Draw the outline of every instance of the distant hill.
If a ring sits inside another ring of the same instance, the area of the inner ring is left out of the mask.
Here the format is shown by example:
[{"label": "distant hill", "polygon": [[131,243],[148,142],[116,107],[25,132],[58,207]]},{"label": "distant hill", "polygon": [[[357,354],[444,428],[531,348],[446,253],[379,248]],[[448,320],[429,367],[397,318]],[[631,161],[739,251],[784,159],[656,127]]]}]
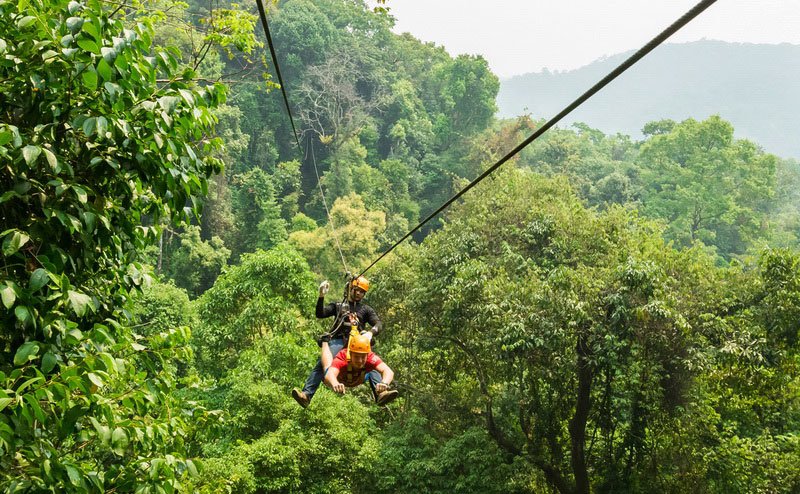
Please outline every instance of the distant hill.
[{"label": "distant hill", "polygon": [[[566,126],[574,122],[584,122],[609,134],[622,133],[641,139],[640,130],[646,122],[668,118],[678,121],[691,117],[700,120],[716,113],[733,124],[738,138],[747,138],[761,145],[766,151],[783,157],[800,159],[800,45],[785,44],[775,45],[731,43],[706,40],[682,44],[667,44],[658,48],[563,120],[560,126]],[[528,112],[535,118],[550,118],[572,101],[632,53],[628,52],[602,59],[573,71],[529,73],[502,81],[497,101],[500,117],[512,117]]]}]

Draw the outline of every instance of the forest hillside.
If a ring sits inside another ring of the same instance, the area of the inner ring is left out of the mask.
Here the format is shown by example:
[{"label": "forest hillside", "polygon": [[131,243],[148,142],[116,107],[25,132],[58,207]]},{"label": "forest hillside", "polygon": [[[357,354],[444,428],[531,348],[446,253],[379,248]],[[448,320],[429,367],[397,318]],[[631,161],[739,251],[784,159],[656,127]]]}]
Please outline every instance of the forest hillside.
[{"label": "forest hillside", "polygon": [[[788,44],[773,45],[738,43],[705,40],[679,44],[669,43],[660,47],[584,105],[568,116],[565,122],[584,122],[607,133],[624,133],[640,139],[642,126],[649,121],[664,119],[682,120],[690,117],[701,119],[714,114],[720,115],[736,127],[737,137],[750,139],[774,154],[800,159],[800,145],[796,136],[800,130],[794,117],[800,110],[800,70],[797,60],[800,55],[800,46]],[[575,70],[556,72],[547,71],[516,76],[502,81],[498,97],[498,115],[505,118],[529,113],[536,118],[550,118],[633,52],[612,55]]]}]

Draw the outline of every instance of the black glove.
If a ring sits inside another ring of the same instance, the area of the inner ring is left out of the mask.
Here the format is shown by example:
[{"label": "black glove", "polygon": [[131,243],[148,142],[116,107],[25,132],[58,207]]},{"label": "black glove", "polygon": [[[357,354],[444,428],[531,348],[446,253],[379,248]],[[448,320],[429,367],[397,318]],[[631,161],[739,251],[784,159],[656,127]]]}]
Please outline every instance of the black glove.
[{"label": "black glove", "polygon": [[328,333],[324,333],[326,334],[323,334],[317,338],[317,343],[320,348],[323,342],[329,343],[331,339],[331,335]]}]

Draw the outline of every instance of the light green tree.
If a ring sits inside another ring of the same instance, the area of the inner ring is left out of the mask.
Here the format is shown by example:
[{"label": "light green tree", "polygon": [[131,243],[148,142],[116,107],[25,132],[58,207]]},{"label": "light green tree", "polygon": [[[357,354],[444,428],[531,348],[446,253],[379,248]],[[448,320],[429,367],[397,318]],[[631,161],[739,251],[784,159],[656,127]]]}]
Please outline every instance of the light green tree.
[{"label": "light green tree", "polygon": [[692,245],[699,241],[715,247],[723,257],[745,253],[749,243],[763,232],[768,204],[774,192],[776,168],[776,156],[764,153],[748,140],[734,140],[732,125],[715,115],[702,122],[690,119],[649,138],[642,146],[637,162],[641,167],[641,197],[643,214],[664,220],[668,223],[667,238],[685,246]]},{"label": "light green tree", "polygon": [[380,237],[386,227],[385,213],[378,211],[371,211],[366,208],[360,196],[353,193],[335,201],[330,210],[333,227],[329,224],[318,227],[313,231],[298,230],[289,234],[289,242],[307,258],[313,271],[329,280],[341,280],[344,274],[344,269],[337,244],[340,246],[348,267],[354,274],[370,262],[380,246]]}]

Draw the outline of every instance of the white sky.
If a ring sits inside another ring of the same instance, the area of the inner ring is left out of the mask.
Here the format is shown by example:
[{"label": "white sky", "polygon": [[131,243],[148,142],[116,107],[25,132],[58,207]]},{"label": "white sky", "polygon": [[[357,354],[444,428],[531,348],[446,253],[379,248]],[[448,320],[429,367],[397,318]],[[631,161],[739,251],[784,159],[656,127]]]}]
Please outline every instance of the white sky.
[{"label": "white sky", "polygon": [[[502,78],[529,72],[575,69],[602,57],[639,48],[695,5],[695,0],[389,0],[386,5],[397,20],[395,32],[409,32],[417,38],[444,46],[452,56],[464,53],[484,55],[495,74]],[[688,42],[705,38],[733,42],[800,44],[800,0],[719,0],[667,41]]]}]

